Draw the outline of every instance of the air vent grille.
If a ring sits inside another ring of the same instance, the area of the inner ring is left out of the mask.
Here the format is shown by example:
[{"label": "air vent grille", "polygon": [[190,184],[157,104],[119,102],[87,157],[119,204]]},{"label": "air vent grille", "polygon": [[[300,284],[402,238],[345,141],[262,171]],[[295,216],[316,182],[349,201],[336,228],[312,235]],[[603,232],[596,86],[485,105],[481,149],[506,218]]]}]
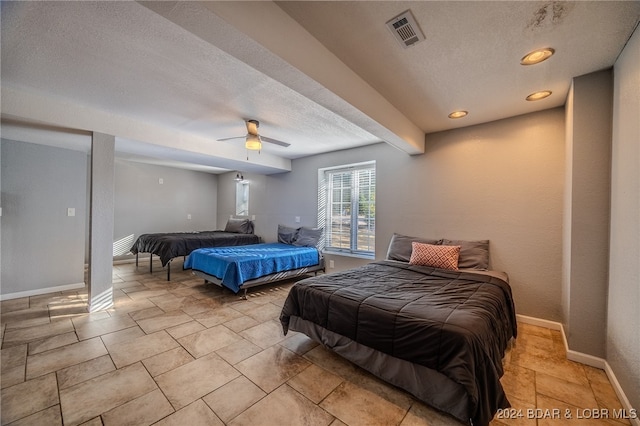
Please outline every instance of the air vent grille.
[{"label": "air vent grille", "polygon": [[424,35],[420,29],[411,11],[408,10],[393,18],[385,23],[394,36],[401,44],[405,48],[411,47],[417,42],[425,39]]}]

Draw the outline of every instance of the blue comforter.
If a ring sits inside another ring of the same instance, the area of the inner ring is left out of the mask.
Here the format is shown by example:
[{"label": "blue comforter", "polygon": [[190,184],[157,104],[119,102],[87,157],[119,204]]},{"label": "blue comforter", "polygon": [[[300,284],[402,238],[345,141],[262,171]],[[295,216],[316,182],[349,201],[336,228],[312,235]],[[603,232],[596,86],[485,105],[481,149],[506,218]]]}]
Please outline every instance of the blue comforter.
[{"label": "blue comforter", "polygon": [[185,269],[194,269],[216,277],[221,280],[222,284],[237,293],[244,282],[253,279],[271,274],[320,264],[319,253],[315,247],[305,247],[289,245],[281,243],[265,243],[242,246],[206,248],[194,250],[187,258],[184,265]]}]

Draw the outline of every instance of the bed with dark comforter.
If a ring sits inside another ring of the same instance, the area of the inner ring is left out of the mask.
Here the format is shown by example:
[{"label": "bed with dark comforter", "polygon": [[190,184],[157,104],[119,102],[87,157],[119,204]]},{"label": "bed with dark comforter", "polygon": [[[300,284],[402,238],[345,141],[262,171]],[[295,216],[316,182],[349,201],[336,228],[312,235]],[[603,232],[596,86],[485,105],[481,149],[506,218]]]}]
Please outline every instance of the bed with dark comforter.
[{"label": "bed with dark comforter", "polygon": [[487,425],[499,408],[507,408],[509,404],[499,380],[503,373],[502,359],[510,339],[516,336],[515,310],[506,275],[480,271],[444,270],[426,266],[415,266],[402,261],[384,260],[346,271],[304,279],[293,286],[283,308],[280,319],[285,333],[289,330],[301,332],[383,379],[408,391],[424,402],[450,414],[467,424]]},{"label": "bed with dark comforter", "polygon": [[[136,255],[136,267],[138,263],[138,253],[150,253],[151,258],[154,255],[159,256],[163,267],[167,267],[167,279],[170,280],[170,263],[173,258],[189,255],[194,250],[206,247],[219,247],[245,245],[260,243],[260,237],[254,234],[252,222],[247,220],[230,220],[224,230],[168,233],[141,234],[134,243],[130,251]],[[150,258],[150,272],[152,272],[152,263]]]}]

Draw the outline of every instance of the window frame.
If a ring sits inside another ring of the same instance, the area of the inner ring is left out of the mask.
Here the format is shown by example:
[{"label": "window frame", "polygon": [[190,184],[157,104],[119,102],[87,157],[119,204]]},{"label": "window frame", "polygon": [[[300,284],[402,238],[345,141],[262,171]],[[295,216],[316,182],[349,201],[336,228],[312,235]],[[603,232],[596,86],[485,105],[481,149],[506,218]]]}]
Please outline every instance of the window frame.
[{"label": "window frame", "polygon": [[[375,259],[375,205],[376,181],[376,160],[323,168],[318,169],[318,226],[325,229],[321,246],[322,250],[327,253],[357,257],[371,259]],[[329,241],[331,237],[332,230],[331,226],[333,189],[331,177],[338,173],[353,173],[350,188],[350,206],[349,219],[350,227],[349,248],[330,246]],[[369,203],[373,205],[373,242],[371,250],[362,250],[357,248],[359,231],[359,221],[360,193],[359,180],[355,178],[355,172],[361,170],[373,170],[373,176],[373,188],[373,202],[369,198]]]}]

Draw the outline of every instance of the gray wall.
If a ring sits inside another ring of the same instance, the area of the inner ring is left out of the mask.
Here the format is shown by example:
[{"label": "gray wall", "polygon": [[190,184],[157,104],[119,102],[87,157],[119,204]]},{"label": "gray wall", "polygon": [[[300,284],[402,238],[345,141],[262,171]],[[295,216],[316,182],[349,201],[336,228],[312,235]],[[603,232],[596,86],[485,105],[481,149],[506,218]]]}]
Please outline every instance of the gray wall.
[{"label": "gray wall", "polygon": [[[84,282],[84,272],[87,158],[85,153],[63,149],[7,140],[2,139],[1,146],[2,220],[1,224],[2,296],[24,292],[41,292],[46,288],[78,284]],[[66,210],[75,207],[75,216],[69,217]]]},{"label": "gray wall", "polygon": [[[376,258],[381,259],[385,256],[389,240],[394,232],[418,236],[459,239],[490,239],[491,245],[492,267],[509,272],[518,313],[557,321],[561,320],[562,202],[564,167],[564,108],[558,108],[481,125],[428,135],[426,154],[412,157],[385,144],[381,144],[294,160],[291,173],[265,176],[244,174],[251,181],[250,214],[256,215],[256,232],[267,241],[275,241],[278,224],[295,225],[295,217],[300,216],[300,225],[315,226],[317,219],[317,174],[319,168],[372,160],[377,162],[376,222]],[[219,218],[226,218],[233,210],[233,173],[220,176],[218,206]],[[328,256],[335,264],[335,270],[345,269],[367,261],[345,256]]]},{"label": "gray wall", "polygon": [[[122,241],[123,250],[130,248],[133,241],[142,233],[178,232],[221,229],[217,226],[217,203],[218,179],[216,175],[207,173],[146,164],[116,159],[115,166],[115,185],[114,242]],[[159,183],[162,178],[163,184]],[[124,255],[117,258],[127,257]]]},{"label": "gray wall", "polygon": [[614,67],[613,146],[612,154],[611,223],[609,280],[606,351],[607,360],[623,388],[633,408],[640,409],[640,191],[640,127],[638,117],[640,117],[640,30],[636,30]]},{"label": "gray wall", "polygon": [[609,215],[611,152],[611,128],[613,81],[610,69],[574,78],[568,99],[566,111],[567,115],[567,160],[565,186],[563,245],[564,249],[563,282],[563,310],[564,326],[569,349],[601,358],[605,358],[605,332],[607,309],[607,291],[609,252]]}]

